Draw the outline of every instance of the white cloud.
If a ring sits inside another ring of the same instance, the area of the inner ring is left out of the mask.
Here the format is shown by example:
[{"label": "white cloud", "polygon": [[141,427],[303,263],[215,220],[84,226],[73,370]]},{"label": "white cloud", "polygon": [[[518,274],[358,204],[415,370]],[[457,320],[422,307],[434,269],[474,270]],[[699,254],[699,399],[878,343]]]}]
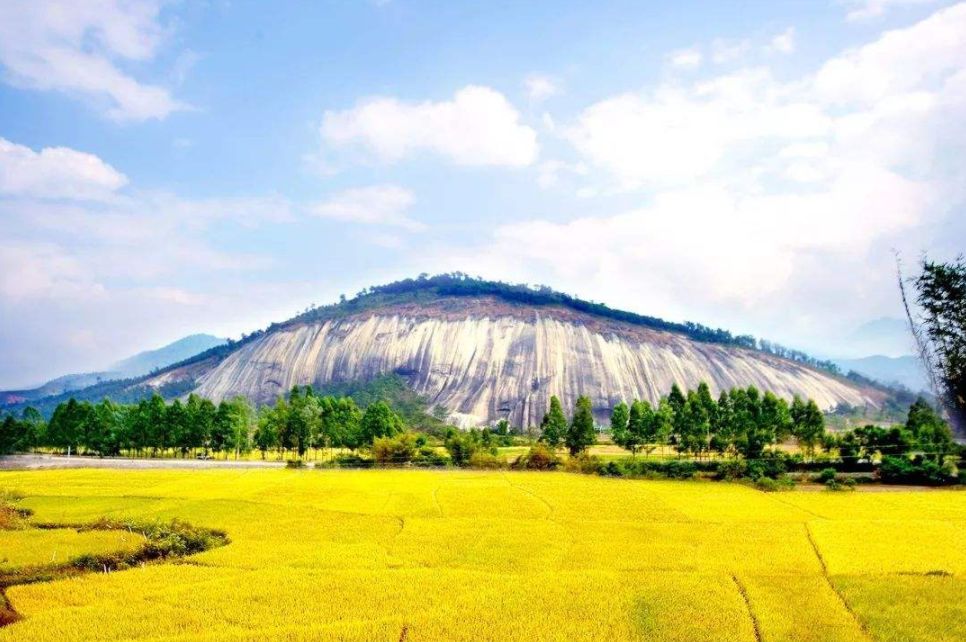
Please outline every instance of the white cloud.
[{"label": "white cloud", "polygon": [[846,19],[852,21],[857,21],[880,17],[893,8],[905,6],[924,5],[933,3],[937,0],[841,0],[841,2],[849,7]]},{"label": "white cloud", "polygon": [[325,201],[309,207],[309,211],[319,217],[354,223],[394,226],[413,231],[423,230],[426,226],[406,215],[416,199],[410,190],[394,185],[377,185],[361,188],[349,189],[335,195]]},{"label": "white cloud", "polygon": [[934,90],[954,72],[966,70],[966,3],[961,3],[937,12],[911,27],[886,32],[875,42],[849,51],[829,61],[819,70],[815,83],[818,94],[824,101],[836,104],[860,103],[871,105],[909,91]]},{"label": "white cloud", "polygon": [[669,64],[673,67],[681,69],[695,69],[701,65],[703,58],[702,54],[698,48],[689,48],[676,51],[668,55],[667,59]]},{"label": "white cloud", "polygon": [[75,257],[56,244],[47,242],[28,242],[13,240],[0,241],[0,297],[11,299],[38,298],[89,298],[103,295],[104,287],[93,280],[89,272]]},{"label": "white cloud", "polygon": [[537,74],[534,74],[527,77],[524,81],[524,87],[531,102],[541,102],[551,97],[560,93],[560,88],[558,83],[551,77]]},{"label": "white cloud", "polygon": [[612,173],[625,188],[693,181],[709,174],[742,144],[772,141],[791,141],[825,135],[830,127],[830,119],[817,106],[791,96],[764,69],[748,69],[685,87],[664,84],[651,93],[619,95],[594,104],[584,110],[566,135],[584,157],[593,164]]},{"label": "white cloud", "polygon": [[789,54],[793,52],[795,48],[795,30],[792,26],[782,32],[776,35],[771,39],[768,47],[768,51],[784,54]]},{"label": "white cloud", "polygon": [[139,82],[120,68],[121,64],[148,62],[153,59],[166,34],[158,19],[163,0],[108,0],[101,2],[87,2],[68,0],[30,0],[0,3],[0,62],[5,68],[9,82],[31,89],[60,91],[87,97],[101,104],[107,116],[118,121],[139,121],[164,118],[174,111],[187,108],[162,87]]},{"label": "white cloud", "polygon": [[715,64],[724,64],[738,61],[744,57],[751,49],[751,41],[746,39],[738,40],[716,39],[711,42],[712,53],[711,58]]},{"label": "white cloud", "polygon": [[[958,124],[966,110],[966,4],[946,9],[908,28],[887,32],[873,42],[827,61],[816,73],[782,82],[764,68],[746,68],[718,77],[686,83],[677,78],[639,92],[620,94],[590,105],[561,129],[601,182],[611,180],[628,200],[636,189],[649,190],[642,207],[572,220],[524,220],[497,228],[492,237],[470,247],[440,249],[442,265],[512,279],[557,283],[599,300],[653,314],[701,320],[831,351],[836,330],[846,331],[864,319],[897,314],[891,248],[897,247],[914,256],[956,228],[954,214],[966,202],[966,177],[960,160],[966,145],[966,128]],[[564,163],[558,161],[544,169],[555,177]]]},{"label": "white cloud", "polygon": [[458,91],[449,101],[411,103],[388,97],[368,98],[350,110],[325,112],[321,129],[323,139],[329,148],[360,147],[384,162],[395,162],[413,154],[424,151],[434,152],[460,165],[492,165],[520,167],[532,164],[538,156],[536,131],[520,123],[520,115],[501,93],[487,87],[468,86]]},{"label": "white cloud", "polygon": [[0,138],[0,195],[23,197],[76,199],[106,199],[127,184],[127,178],[95,155],[61,147],[51,147],[35,152],[29,148]]}]

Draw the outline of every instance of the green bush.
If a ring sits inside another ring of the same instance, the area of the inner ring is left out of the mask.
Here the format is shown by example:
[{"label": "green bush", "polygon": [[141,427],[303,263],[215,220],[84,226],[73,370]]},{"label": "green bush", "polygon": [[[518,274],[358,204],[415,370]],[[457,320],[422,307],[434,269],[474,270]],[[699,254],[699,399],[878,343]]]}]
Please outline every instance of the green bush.
[{"label": "green bush", "polygon": [[884,456],[879,467],[879,479],[885,483],[907,484],[940,485],[957,483],[959,476],[959,471],[950,459],[940,464],[933,460],[919,456],[911,460],[906,457]]},{"label": "green bush", "polygon": [[835,480],[837,476],[837,471],[833,468],[825,468],[816,476],[815,481],[823,484],[827,484],[830,482]]},{"label": "green bush", "polygon": [[565,469],[569,472],[577,472],[585,474],[597,474],[601,472],[602,464],[600,458],[583,451],[577,455],[569,457],[565,463]]},{"label": "green bush", "polygon": [[410,463],[413,459],[417,452],[416,437],[411,433],[406,432],[392,437],[381,437],[374,440],[371,450],[376,463],[382,465],[398,465]]},{"label": "green bush", "polygon": [[776,478],[763,476],[755,480],[754,484],[756,488],[765,492],[777,492],[791,490],[794,486],[794,482],[786,476],[781,476]]},{"label": "green bush", "polygon": [[499,456],[482,450],[478,450],[471,455],[468,464],[470,468],[485,469],[499,469],[507,467],[507,463],[505,459]]},{"label": "green bush", "polygon": [[531,447],[527,453],[519,457],[513,462],[512,467],[518,469],[541,470],[552,470],[556,468],[560,465],[560,459],[547,446],[542,443],[538,443]]},{"label": "green bush", "polygon": [[717,479],[725,481],[736,481],[747,476],[747,465],[744,460],[736,459],[728,459],[720,462],[717,468]]},{"label": "green bush", "polygon": [[448,452],[453,463],[458,466],[466,466],[475,452],[481,448],[480,444],[474,434],[456,432],[445,440],[445,447]]},{"label": "green bush", "polygon": [[448,456],[439,452],[434,448],[429,446],[421,446],[417,451],[412,460],[413,465],[428,467],[443,467],[449,465],[450,461]]}]

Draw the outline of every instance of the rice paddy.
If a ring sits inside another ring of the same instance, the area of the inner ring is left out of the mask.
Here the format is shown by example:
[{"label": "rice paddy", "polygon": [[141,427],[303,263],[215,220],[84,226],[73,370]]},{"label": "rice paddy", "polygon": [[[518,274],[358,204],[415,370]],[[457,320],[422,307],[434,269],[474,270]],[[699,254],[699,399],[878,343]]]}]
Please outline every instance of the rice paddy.
[{"label": "rice paddy", "polygon": [[[966,543],[966,493],[953,491],[763,493],[745,486],[720,483],[622,480],[560,473],[453,471],[178,470],[124,471],[77,469],[0,473],[0,488],[23,496],[15,505],[32,510],[35,522],[77,524],[100,519],[181,520],[227,532],[231,544],[172,562],[8,588],[7,597],[22,619],[0,630],[0,641],[96,640],[536,640],[771,641],[966,640]],[[116,532],[57,530],[0,531],[0,568],[137,545]]]}]

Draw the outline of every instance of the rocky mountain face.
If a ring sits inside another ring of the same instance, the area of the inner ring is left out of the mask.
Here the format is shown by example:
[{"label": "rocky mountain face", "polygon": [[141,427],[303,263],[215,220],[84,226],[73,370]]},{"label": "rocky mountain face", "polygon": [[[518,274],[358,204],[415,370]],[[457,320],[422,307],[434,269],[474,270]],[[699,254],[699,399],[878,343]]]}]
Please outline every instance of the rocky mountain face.
[{"label": "rocky mountain face", "polygon": [[[517,426],[538,425],[552,394],[560,397],[565,407],[572,407],[578,395],[588,395],[602,418],[617,401],[641,398],[654,402],[676,383],[686,390],[705,380],[715,393],[732,387],[753,385],[788,398],[796,394],[812,398],[825,409],[843,402],[853,405],[879,405],[883,393],[860,387],[825,372],[747,348],[696,341],[680,334],[657,330],[557,306],[530,306],[488,297],[442,297],[434,300],[390,305],[316,321],[287,323],[243,344],[222,359],[195,365],[191,377],[197,381],[196,392],[217,401],[240,394],[262,404],[298,385],[364,380],[392,372],[405,376],[413,388],[431,402],[447,408],[453,421],[469,426],[507,416]],[[178,379],[178,370],[166,372],[150,386]]]}]

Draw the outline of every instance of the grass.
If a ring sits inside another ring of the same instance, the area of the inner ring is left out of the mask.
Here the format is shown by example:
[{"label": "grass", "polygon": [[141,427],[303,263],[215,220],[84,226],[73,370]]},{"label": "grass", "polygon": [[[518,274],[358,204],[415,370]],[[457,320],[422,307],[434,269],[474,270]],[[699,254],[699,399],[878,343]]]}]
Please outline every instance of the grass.
[{"label": "grass", "polygon": [[[745,641],[966,640],[964,548],[958,535],[966,529],[966,493],[951,491],[875,493],[762,493],[746,486],[718,483],[624,480],[558,473],[391,470],[161,470],[127,471],[75,469],[0,473],[0,488],[21,497],[14,505],[33,510],[33,522],[82,523],[102,519],[147,521],[181,519],[198,526],[226,531],[232,543],[173,562],[12,587],[5,592],[22,619],[0,630],[0,641],[100,640],[564,640]],[[46,555],[50,542],[35,549]]]}]

